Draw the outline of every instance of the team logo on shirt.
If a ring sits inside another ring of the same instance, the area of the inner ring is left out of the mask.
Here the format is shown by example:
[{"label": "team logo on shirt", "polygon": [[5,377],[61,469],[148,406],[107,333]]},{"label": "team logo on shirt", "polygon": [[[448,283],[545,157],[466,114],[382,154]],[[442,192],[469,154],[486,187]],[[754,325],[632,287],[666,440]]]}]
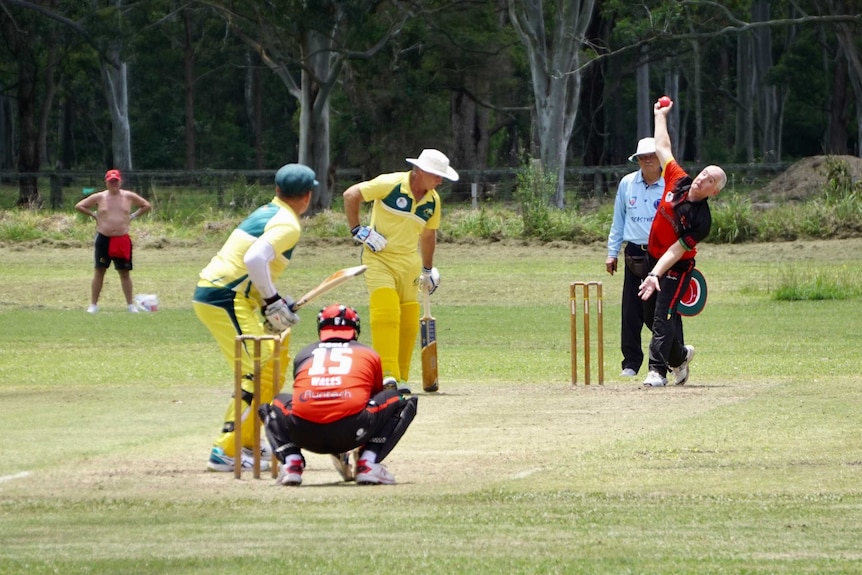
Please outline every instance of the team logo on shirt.
[{"label": "team logo on shirt", "polygon": [[673,198],[673,193],[674,192],[670,191],[666,194],[665,199],[666,201],[671,202]]},{"label": "team logo on shirt", "polygon": [[660,205],[661,200],[660,199],[656,199],[653,203],[653,208],[657,210],[659,205]]},{"label": "team logo on shirt", "polygon": [[634,196],[630,198],[629,198],[628,202],[630,207],[635,207],[635,206],[637,202],[637,198],[638,197]]},{"label": "team logo on shirt", "polygon": [[400,209],[404,209],[408,206],[408,202],[407,198],[403,197],[404,196],[397,198],[396,202],[396,206]]}]

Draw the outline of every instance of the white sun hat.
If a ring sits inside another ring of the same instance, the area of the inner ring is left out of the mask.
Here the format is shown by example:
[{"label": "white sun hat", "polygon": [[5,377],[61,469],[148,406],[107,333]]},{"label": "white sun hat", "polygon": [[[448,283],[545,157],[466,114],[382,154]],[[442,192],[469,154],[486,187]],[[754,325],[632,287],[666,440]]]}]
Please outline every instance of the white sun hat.
[{"label": "white sun hat", "polygon": [[641,155],[656,154],[655,138],[650,137],[639,140],[636,152],[627,159],[631,162],[636,161],[637,157]]},{"label": "white sun hat", "polygon": [[460,178],[458,174],[449,164],[449,160],[447,156],[441,152],[435,149],[424,149],[421,153],[418,158],[407,158],[406,161],[418,167],[423,171],[446,178],[452,181],[456,181]]}]

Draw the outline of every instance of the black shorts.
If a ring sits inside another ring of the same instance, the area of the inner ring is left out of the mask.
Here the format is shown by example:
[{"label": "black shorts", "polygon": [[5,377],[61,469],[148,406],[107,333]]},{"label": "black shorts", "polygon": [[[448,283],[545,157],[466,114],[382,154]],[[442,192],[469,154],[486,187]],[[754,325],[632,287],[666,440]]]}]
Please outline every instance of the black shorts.
[{"label": "black shorts", "polygon": [[111,238],[100,233],[97,233],[94,243],[94,251],[95,267],[109,268],[113,261],[115,270],[133,270],[133,263],[131,257],[131,249],[129,259],[112,258],[109,255],[109,244]]}]

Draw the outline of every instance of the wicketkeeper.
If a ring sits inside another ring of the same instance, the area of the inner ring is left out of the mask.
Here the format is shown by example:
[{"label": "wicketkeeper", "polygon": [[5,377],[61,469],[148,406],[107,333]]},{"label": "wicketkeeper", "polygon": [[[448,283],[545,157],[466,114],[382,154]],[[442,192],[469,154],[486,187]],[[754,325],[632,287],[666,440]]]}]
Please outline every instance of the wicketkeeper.
[{"label": "wicketkeeper", "polygon": [[[371,348],[357,341],[360,331],[360,318],[353,308],[335,304],[322,309],[318,315],[319,342],[307,346],[295,356],[293,393],[279,393],[272,403],[261,405],[259,412],[275,455],[282,464],[278,480],[283,485],[300,486],[305,463],[301,450],[332,455],[336,468],[346,482],[355,479],[358,484],[393,484],[396,480],[381,463],[403,436],[416,414],[418,400],[405,388],[397,389],[393,379],[388,380],[385,388],[379,355]],[[349,465],[349,452],[358,450],[355,472]]]}]

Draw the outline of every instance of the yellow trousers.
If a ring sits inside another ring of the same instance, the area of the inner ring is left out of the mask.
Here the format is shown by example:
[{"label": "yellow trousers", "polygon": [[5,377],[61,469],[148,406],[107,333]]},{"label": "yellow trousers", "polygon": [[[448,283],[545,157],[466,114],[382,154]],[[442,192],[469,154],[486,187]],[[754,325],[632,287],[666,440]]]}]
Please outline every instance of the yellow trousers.
[{"label": "yellow trousers", "polygon": [[[234,373],[235,339],[237,335],[266,335],[259,311],[254,301],[228,290],[198,286],[195,292],[193,308],[197,317],[211,333]],[[253,448],[254,431],[251,422],[250,404],[253,393],[253,342],[247,342],[242,358],[242,370],[246,375],[243,381],[243,412],[240,426],[243,447]],[[273,388],[273,364],[272,359],[274,344],[273,340],[263,340],[261,344],[261,403],[269,403],[279,391]],[[234,442],[235,424],[232,398],[225,413],[221,434],[212,445],[221,447],[228,456],[235,457]],[[281,363],[282,373],[289,366],[289,336],[281,346]],[[284,372],[279,379],[284,382]]]},{"label": "yellow trousers", "polygon": [[402,382],[408,382],[413,352],[415,347],[419,329],[418,281],[421,271],[421,263],[418,253],[404,254],[392,254],[385,251],[376,254],[365,248],[362,261],[369,267],[364,275],[368,291],[370,295],[369,302],[372,347],[380,354],[384,377],[391,376]]}]

